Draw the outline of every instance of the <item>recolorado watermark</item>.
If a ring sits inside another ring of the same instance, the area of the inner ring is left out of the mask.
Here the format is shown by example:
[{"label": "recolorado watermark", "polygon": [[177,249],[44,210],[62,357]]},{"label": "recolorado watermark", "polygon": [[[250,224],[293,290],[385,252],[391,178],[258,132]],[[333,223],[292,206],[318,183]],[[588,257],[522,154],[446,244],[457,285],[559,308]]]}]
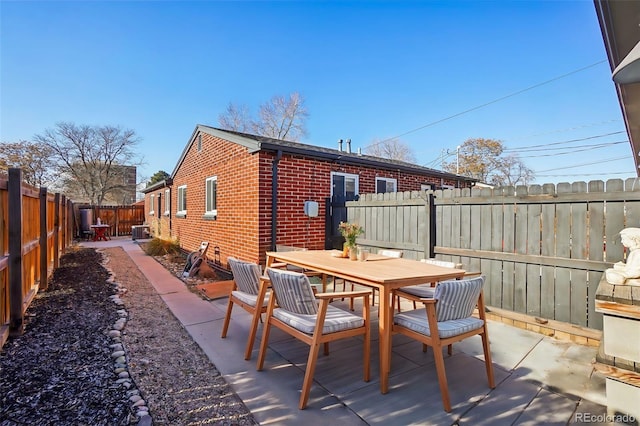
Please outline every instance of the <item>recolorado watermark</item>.
[{"label": "recolorado watermark", "polygon": [[634,416],[626,414],[603,414],[581,413],[575,413],[574,420],[575,422],[590,423],[613,423],[631,425],[638,425],[638,421]]}]

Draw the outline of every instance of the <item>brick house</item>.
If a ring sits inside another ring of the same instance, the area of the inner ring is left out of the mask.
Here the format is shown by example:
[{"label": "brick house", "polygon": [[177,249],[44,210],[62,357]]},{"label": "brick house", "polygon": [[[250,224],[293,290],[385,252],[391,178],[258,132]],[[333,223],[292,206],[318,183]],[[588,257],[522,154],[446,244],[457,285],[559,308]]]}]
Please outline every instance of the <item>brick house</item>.
[{"label": "brick house", "polygon": [[[341,196],[352,199],[361,193],[391,192],[449,187],[471,187],[476,180],[408,163],[350,152],[350,147],[334,149],[274,139],[198,125],[195,129],[174,169],[170,179],[154,184],[144,190],[146,222],[153,236],[177,239],[184,250],[195,251],[204,240],[219,248],[220,261],[226,265],[226,257],[232,256],[264,264],[266,251],[274,249],[276,244],[306,247],[310,249],[324,249],[326,245],[325,224],[325,201],[331,196]],[[305,216],[303,209],[305,201],[316,201],[318,208],[318,217]],[[215,253],[210,249],[210,259]]]}]

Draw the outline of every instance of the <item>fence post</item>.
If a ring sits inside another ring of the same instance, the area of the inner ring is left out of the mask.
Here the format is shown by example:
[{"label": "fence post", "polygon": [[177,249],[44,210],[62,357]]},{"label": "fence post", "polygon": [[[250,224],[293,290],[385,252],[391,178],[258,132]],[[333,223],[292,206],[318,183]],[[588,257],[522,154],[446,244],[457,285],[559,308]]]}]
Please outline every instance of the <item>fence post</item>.
[{"label": "fence post", "polygon": [[428,253],[424,254],[428,254],[427,258],[434,258],[435,256],[436,234],[437,230],[436,221],[436,217],[435,198],[433,192],[427,193],[428,201],[427,206],[429,235],[428,236]]},{"label": "fence post", "polygon": [[14,168],[9,168],[8,173],[9,178],[8,183],[8,226],[9,272],[10,334],[22,334],[24,330],[23,315],[23,293],[22,284],[23,280],[22,243],[22,169]]},{"label": "fence post", "polygon": [[48,265],[49,261],[48,244],[48,234],[47,211],[47,187],[41,187],[39,192],[40,212],[39,210],[40,220],[40,236],[39,240],[40,262],[40,290],[46,290],[48,286]]},{"label": "fence post", "polygon": [[55,193],[54,198],[54,232],[53,236],[54,240],[53,247],[54,247],[53,260],[53,266],[55,270],[59,265],[59,255],[60,233],[60,193]]}]

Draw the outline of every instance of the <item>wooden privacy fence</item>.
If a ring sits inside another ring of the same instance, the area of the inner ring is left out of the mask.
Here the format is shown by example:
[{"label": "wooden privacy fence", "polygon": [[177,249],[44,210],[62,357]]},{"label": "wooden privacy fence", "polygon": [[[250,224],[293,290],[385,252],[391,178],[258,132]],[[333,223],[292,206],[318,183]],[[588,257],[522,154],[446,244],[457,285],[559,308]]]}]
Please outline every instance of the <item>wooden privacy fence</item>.
[{"label": "wooden privacy fence", "polygon": [[496,188],[480,188],[364,195],[359,200],[347,203],[349,221],[358,221],[365,229],[365,234],[357,243],[374,248],[383,247],[402,249],[409,258],[436,257],[463,263],[468,270],[481,271],[486,277],[485,294],[488,305],[494,309],[527,315],[541,323],[552,320],[597,330],[602,330],[602,318],[594,309],[595,292],[604,270],[617,261],[623,260],[625,253],[618,233],[625,227],[640,227],[640,179],[597,181]]},{"label": "wooden privacy fence", "polygon": [[22,183],[22,173],[20,169],[9,169],[8,177],[0,177],[0,348],[4,344],[10,332],[20,333],[23,329],[24,313],[39,289],[46,289],[48,275],[57,266],[61,255],[70,242],[72,233],[68,219],[70,213],[69,204],[63,195],[47,193],[46,188],[35,188]]},{"label": "wooden privacy fence", "polygon": [[110,225],[110,235],[115,236],[123,236],[132,234],[132,226],[144,225],[145,217],[144,205],[101,206],[93,206],[85,204],[73,204],[73,220],[76,236],[82,237],[82,210],[88,210],[91,212],[89,216],[91,221],[88,225],[95,224],[99,217],[102,224],[106,224]]}]

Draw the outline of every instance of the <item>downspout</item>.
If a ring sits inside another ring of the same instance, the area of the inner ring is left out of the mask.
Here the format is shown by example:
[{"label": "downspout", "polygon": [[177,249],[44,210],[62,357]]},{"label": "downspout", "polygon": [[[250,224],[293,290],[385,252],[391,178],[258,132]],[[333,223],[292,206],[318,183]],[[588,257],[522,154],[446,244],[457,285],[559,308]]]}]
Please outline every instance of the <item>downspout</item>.
[{"label": "downspout", "polygon": [[275,158],[272,164],[272,205],[271,209],[272,213],[271,234],[271,251],[276,251],[277,226],[277,213],[278,185],[278,166],[279,162],[282,157],[282,150],[278,150]]}]

